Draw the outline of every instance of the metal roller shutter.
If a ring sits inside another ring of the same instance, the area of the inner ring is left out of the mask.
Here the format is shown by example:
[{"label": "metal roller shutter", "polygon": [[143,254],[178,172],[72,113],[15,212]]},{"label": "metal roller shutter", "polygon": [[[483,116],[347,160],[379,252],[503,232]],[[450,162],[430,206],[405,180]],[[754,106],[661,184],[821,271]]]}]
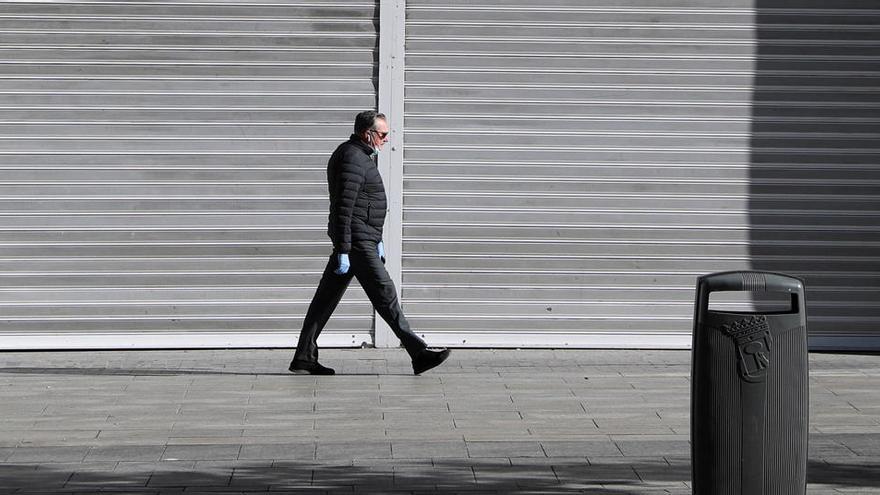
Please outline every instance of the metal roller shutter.
[{"label": "metal roller shutter", "polygon": [[476,346],[689,347],[695,277],[709,272],[752,268],[787,272],[807,278],[814,345],[864,345],[880,333],[880,253],[877,249],[880,178],[878,163],[880,41],[876,3],[851,1],[828,8],[818,1],[728,2],[705,0],[600,2],[562,0],[546,6],[522,0],[411,2],[407,3],[402,288],[405,309],[414,326],[436,344]]},{"label": "metal roller shutter", "polygon": [[[326,236],[327,206],[325,167],[330,151],[349,136],[354,113],[376,105],[377,3],[370,1],[325,1],[293,2],[239,0],[200,2],[5,2],[0,5],[0,277],[0,348],[292,346],[331,247]],[[372,309],[360,287],[353,287],[322,336],[322,345],[356,345],[372,341]]]}]

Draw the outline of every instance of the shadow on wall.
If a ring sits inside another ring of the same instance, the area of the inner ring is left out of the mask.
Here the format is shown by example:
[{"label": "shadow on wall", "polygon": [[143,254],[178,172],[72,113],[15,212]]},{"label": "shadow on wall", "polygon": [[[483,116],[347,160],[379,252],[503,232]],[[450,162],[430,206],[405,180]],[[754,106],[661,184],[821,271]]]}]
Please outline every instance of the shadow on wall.
[{"label": "shadow on wall", "polygon": [[818,0],[757,0],[757,54],[752,115],[750,196],[751,254],[754,269],[781,272],[805,278],[809,324],[811,349],[880,348],[880,90],[880,12],[875,1],[845,0],[830,3]]}]

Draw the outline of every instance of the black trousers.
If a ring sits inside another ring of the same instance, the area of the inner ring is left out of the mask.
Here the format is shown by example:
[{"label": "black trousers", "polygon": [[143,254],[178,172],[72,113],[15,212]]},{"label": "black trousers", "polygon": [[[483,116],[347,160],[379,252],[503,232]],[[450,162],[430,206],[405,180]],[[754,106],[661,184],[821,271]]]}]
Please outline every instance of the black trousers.
[{"label": "black trousers", "polygon": [[334,252],[328,262],[305,318],[293,360],[302,364],[312,364],[318,361],[317,339],[348,287],[353,277],[357,278],[378,314],[385,320],[411,357],[427,347],[425,342],[412,331],[400,307],[394,284],[378,255],[375,243],[358,243],[349,254],[350,268],[347,274],[338,275],[333,272],[338,268],[338,253]]}]

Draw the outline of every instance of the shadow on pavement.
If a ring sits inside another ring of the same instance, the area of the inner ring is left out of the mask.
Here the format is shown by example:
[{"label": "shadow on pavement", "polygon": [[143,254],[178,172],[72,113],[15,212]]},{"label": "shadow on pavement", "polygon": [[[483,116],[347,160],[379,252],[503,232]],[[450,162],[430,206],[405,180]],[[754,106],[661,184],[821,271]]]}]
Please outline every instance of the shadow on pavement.
[{"label": "shadow on pavement", "polygon": [[[540,494],[571,493],[608,494],[689,493],[690,468],[687,463],[665,464],[662,460],[606,463],[550,462],[531,463],[524,459],[512,466],[504,459],[478,460],[378,460],[365,465],[342,462],[287,461],[259,464],[211,462],[209,466],[194,466],[196,462],[120,463],[113,472],[90,471],[87,464],[32,465],[28,464],[0,464],[0,490],[18,493],[181,493],[217,492],[232,493],[281,492],[290,493],[394,493],[398,492]],[[808,470],[809,483],[838,488],[880,488],[880,464],[845,465],[811,461]]]},{"label": "shadow on pavement", "polygon": [[811,460],[808,465],[807,475],[808,483],[830,485],[851,488],[875,488],[880,487],[880,460],[868,463],[830,463]]},{"label": "shadow on pavement", "polygon": [[489,460],[448,460],[380,461],[366,465],[352,465],[348,462],[282,462],[260,465],[213,463],[209,466],[192,468],[193,462],[185,463],[120,463],[114,472],[90,471],[73,471],[71,463],[59,466],[20,464],[0,465],[0,491],[20,489],[14,493],[180,493],[219,492],[228,493],[287,492],[300,493],[460,493],[538,494],[577,493],[603,494],[690,493],[685,483],[690,477],[689,466],[654,463],[627,463],[595,464],[564,462],[549,464],[543,462],[511,466],[505,459]]}]

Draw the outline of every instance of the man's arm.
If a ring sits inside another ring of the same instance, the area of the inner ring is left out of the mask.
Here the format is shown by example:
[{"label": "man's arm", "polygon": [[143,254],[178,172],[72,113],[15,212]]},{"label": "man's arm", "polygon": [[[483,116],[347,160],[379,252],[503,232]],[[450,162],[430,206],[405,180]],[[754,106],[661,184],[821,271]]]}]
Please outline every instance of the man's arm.
[{"label": "man's arm", "polygon": [[335,229],[334,236],[335,247],[339,254],[348,254],[351,249],[351,223],[355,202],[359,192],[365,180],[364,171],[361,167],[343,158],[340,162],[336,184],[335,201],[331,206],[331,214],[334,218]]}]

